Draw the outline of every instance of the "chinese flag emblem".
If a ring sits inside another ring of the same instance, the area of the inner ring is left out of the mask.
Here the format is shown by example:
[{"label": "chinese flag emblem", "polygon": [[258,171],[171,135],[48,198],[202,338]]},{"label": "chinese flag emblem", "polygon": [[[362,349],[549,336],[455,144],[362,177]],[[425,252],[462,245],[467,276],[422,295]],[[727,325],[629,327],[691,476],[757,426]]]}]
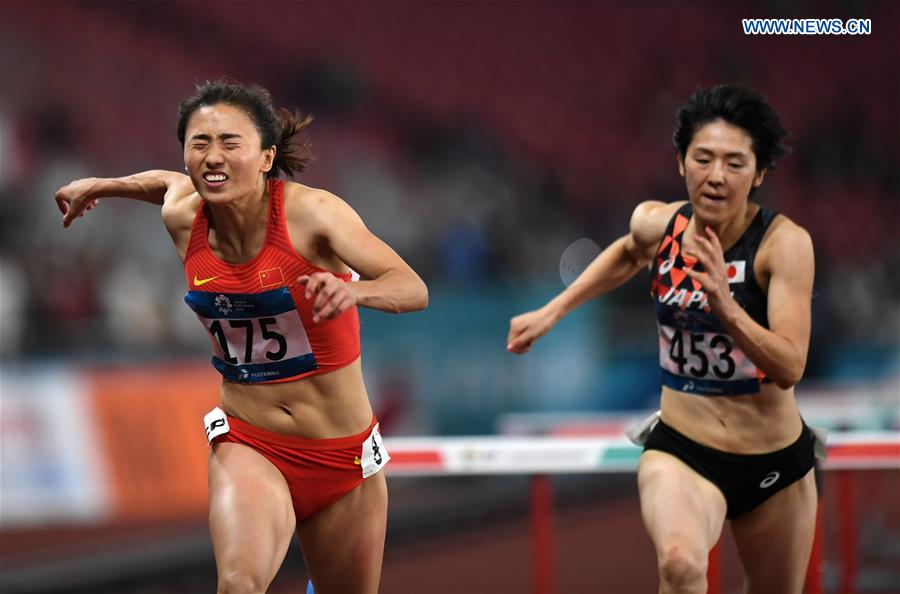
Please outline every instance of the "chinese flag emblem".
[{"label": "chinese flag emblem", "polygon": [[268,269],[259,272],[259,278],[261,287],[265,288],[274,286],[278,286],[284,283],[284,279],[282,271],[280,267]]}]

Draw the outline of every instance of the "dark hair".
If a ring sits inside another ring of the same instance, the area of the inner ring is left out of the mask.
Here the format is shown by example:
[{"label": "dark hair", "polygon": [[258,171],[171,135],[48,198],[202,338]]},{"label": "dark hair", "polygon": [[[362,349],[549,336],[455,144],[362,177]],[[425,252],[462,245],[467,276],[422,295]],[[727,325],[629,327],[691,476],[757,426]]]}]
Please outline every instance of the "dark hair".
[{"label": "dark hair", "polygon": [[312,116],[302,116],[299,111],[290,111],[282,107],[276,113],[269,91],[258,84],[245,85],[239,82],[225,79],[212,80],[195,84],[195,94],[180,104],[177,132],[179,143],[184,147],[187,122],[193,113],[202,106],[209,106],[217,104],[227,104],[245,111],[258,131],[261,138],[261,148],[266,149],[272,146],[276,146],[276,153],[272,168],[265,175],[270,178],[277,177],[280,171],[289,176],[304,171],[312,156],[309,144],[305,139],[295,140],[305,129],[312,120]]},{"label": "dark hair", "polygon": [[706,89],[697,89],[677,111],[676,120],[677,124],[673,137],[675,147],[683,159],[697,129],[708,123],[719,119],[745,130],[752,138],[752,149],[756,157],[758,171],[764,169],[773,169],[777,160],[789,153],[791,149],[783,141],[787,134],[774,110],[761,95],[747,88],[735,85],[719,85]]}]

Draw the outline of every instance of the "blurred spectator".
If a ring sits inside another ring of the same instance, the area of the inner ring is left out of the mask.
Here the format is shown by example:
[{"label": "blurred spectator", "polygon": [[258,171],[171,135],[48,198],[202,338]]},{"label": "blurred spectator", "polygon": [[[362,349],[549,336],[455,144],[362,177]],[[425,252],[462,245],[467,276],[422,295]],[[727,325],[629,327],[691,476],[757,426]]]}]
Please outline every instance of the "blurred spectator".
[{"label": "blurred spectator", "polygon": [[0,255],[0,357],[16,357],[22,352],[23,332],[25,327],[26,313],[25,303],[26,285],[25,276],[17,262],[11,258]]}]

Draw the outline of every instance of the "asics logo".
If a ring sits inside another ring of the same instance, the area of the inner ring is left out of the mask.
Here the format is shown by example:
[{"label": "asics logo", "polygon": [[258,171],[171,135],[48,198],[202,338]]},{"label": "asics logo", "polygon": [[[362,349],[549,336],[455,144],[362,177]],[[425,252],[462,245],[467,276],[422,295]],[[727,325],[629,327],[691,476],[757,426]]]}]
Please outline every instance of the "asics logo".
[{"label": "asics logo", "polygon": [[780,477],[780,473],[776,471],[772,471],[760,482],[759,486],[761,489],[765,489],[773,485]]},{"label": "asics logo", "polygon": [[675,261],[674,257],[670,257],[669,259],[661,263],[659,267],[659,274],[664,275],[668,273],[674,265]]},{"label": "asics logo", "polygon": [[200,286],[207,283],[212,281],[218,278],[218,276],[211,277],[203,279],[198,279],[195,273],[193,280],[193,284],[196,286]]}]

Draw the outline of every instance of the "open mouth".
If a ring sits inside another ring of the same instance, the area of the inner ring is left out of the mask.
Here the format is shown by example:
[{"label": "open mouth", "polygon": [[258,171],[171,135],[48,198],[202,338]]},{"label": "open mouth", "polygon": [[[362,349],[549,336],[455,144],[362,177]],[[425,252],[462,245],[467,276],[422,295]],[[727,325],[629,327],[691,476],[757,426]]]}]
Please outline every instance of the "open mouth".
[{"label": "open mouth", "polygon": [[701,193],[701,197],[705,198],[712,201],[720,202],[726,200],[725,196],[717,195],[718,194],[705,193]]},{"label": "open mouth", "polygon": [[226,174],[219,172],[207,172],[203,174],[203,178],[207,185],[214,187],[217,187],[222,185],[228,180],[228,176]]}]

